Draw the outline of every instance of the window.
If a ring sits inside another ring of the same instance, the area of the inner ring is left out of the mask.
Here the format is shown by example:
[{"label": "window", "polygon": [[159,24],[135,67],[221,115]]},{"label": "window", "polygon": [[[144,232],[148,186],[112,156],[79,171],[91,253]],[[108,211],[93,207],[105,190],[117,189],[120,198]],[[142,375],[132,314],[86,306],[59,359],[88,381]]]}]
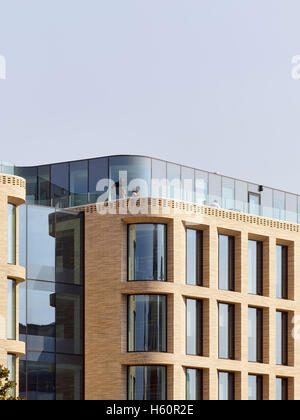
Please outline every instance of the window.
[{"label": "window", "polygon": [[8,278],[7,283],[7,339],[12,340],[16,340],[16,281]]},{"label": "window", "polygon": [[50,166],[40,166],[42,167],[38,167],[38,202],[39,204],[47,206],[51,204],[50,197]]},{"label": "window", "polygon": [[169,192],[169,198],[179,200],[181,199],[181,167],[178,165],[170,163],[167,163],[167,176]]},{"label": "window", "polygon": [[186,369],[186,399],[191,401],[192,400],[203,400],[203,370],[199,369]]},{"label": "window", "polygon": [[288,399],[288,378],[283,378],[277,377],[276,380],[276,400],[279,401],[287,401]]},{"label": "window", "polygon": [[260,215],[260,209],[261,199],[260,194],[249,192],[248,198],[249,204],[249,213],[255,215]]},{"label": "window", "polygon": [[16,206],[12,204],[8,204],[7,226],[7,263],[10,264],[15,265],[16,263]]},{"label": "window", "polygon": [[143,352],[166,352],[167,348],[166,326],[167,320],[167,300],[166,296],[156,295],[134,295],[128,297],[128,351]]},{"label": "window", "polygon": [[[108,180],[109,175],[108,172],[108,158],[101,158],[97,159],[89,160],[89,203],[96,203],[99,196],[105,192],[105,186],[100,187],[99,181]],[[96,189],[98,184],[98,190]]]},{"label": "window", "polygon": [[203,286],[203,232],[199,230],[187,229],[186,238],[187,236],[187,252],[186,256],[187,272],[187,285],[194,285]]},{"label": "window", "polygon": [[288,299],[288,246],[278,245],[276,247],[276,276],[277,280],[276,285],[276,294],[277,298],[282,299]]},{"label": "window", "polygon": [[254,362],[263,363],[263,310],[255,308],[248,308],[248,354],[249,362]]},{"label": "window", "polygon": [[[16,382],[16,356],[12,354],[8,354],[7,357],[7,368],[9,371],[9,380],[13,382]],[[11,396],[14,397],[16,397],[16,388],[14,387],[11,392]]]},{"label": "window", "polygon": [[254,375],[249,375],[248,378],[248,400],[253,401],[259,401],[263,400],[263,378],[262,376]]},{"label": "window", "polygon": [[186,317],[187,325],[186,329],[187,333],[187,348],[186,350],[188,355],[194,355],[203,356],[203,302],[200,300],[190,299],[186,299],[186,310],[187,315]]},{"label": "window", "polygon": [[219,303],[219,358],[224,359],[235,359],[235,309],[234,305],[230,304]]},{"label": "window", "polygon": [[263,243],[259,241],[249,240],[248,243],[248,290],[249,294],[258,295],[263,295]]},{"label": "window", "polygon": [[[116,186],[116,196],[111,198],[114,199],[125,198],[125,196],[131,197],[133,193],[138,187],[141,197],[149,197],[151,192],[151,159],[147,158],[132,156],[117,156],[109,158],[109,179],[113,180]],[[125,191],[120,191],[119,187],[120,181]],[[127,190],[126,187],[126,180],[127,182]]]},{"label": "window", "polygon": [[128,400],[166,400],[166,366],[129,366],[128,369]]},{"label": "window", "polygon": [[234,253],[235,245],[235,238],[231,236],[223,235],[219,235],[219,290],[227,290],[234,291],[235,287],[235,251]]},{"label": "window", "polygon": [[82,205],[87,203],[88,183],[88,161],[79,161],[70,163],[70,184],[71,202],[71,206],[77,206]]},{"label": "window", "polygon": [[219,400],[224,401],[231,401],[235,400],[235,377],[234,373],[228,372],[219,372],[218,376],[219,378]]},{"label": "window", "polygon": [[61,207],[67,207],[69,204],[69,163],[62,163],[56,164],[51,166],[51,194],[52,202],[53,206],[59,205]]},{"label": "window", "polygon": [[277,346],[276,352],[277,356],[276,359],[277,365],[288,365],[288,313],[286,312],[277,311],[276,314],[276,330],[277,328],[276,334],[277,338],[276,342],[277,342],[276,346]]},{"label": "window", "polygon": [[137,225],[128,225],[128,281],[166,281],[167,279],[166,267],[167,243],[167,230],[166,225],[154,224],[137,224]]}]

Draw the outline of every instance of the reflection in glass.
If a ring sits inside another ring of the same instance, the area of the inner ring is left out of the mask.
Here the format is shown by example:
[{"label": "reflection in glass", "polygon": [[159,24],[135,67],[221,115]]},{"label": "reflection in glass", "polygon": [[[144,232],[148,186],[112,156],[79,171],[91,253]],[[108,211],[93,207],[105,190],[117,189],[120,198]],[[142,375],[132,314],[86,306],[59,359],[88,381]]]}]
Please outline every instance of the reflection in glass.
[{"label": "reflection in glass", "polygon": [[55,262],[55,278],[56,282],[81,285],[82,284],[83,274],[83,252],[82,252],[84,244],[83,231],[83,215],[79,213],[63,211],[62,210],[55,213],[55,235],[56,239]]},{"label": "reflection in glass", "polygon": [[56,389],[55,370],[55,354],[36,352],[27,352],[26,356],[27,360],[22,360],[20,364],[20,368],[23,373],[20,379],[24,378],[25,373],[27,376],[27,393],[25,385],[21,379],[20,382],[22,392],[21,396],[25,398],[29,401],[54,401],[56,398],[55,387]]},{"label": "reflection in glass", "polygon": [[[16,384],[16,356],[12,354],[8,354],[7,357],[7,368],[9,371],[9,381],[15,382]],[[10,396],[12,397],[16,397],[16,388],[14,387],[10,392]]]},{"label": "reflection in glass", "polygon": [[187,270],[187,284],[191,285],[195,285],[202,286],[203,284],[203,231],[191,229],[187,229],[186,233],[187,237],[187,252],[186,256]]},{"label": "reflection in glass", "polygon": [[276,247],[276,297],[280,299],[288,299],[288,246],[278,245]]},{"label": "reflection in glass", "polygon": [[259,241],[249,240],[248,243],[248,293],[256,295],[262,295],[263,291],[263,243]]},{"label": "reflection in glass", "polygon": [[186,299],[187,323],[186,329],[187,331],[187,355],[194,355],[203,356],[203,302],[200,300],[190,299]]},{"label": "reflection in glass", "polygon": [[82,316],[82,293],[81,288],[75,286],[71,286],[35,281],[28,281],[27,292],[28,296],[27,317],[27,345],[29,350],[34,351],[38,351],[55,352],[71,354],[82,354],[83,323]]},{"label": "reflection in glass", "polygon": [[74,356],[58,354],[56,356],[56,401],[78,401],[83,399],[83,385],[82,357],[78,356]]},{"label": "reflection in glass", "polygon": [[226,372],[219,372],[218,376],[219,378],[219,400],[222,401],[230,401],[235,400],[235,378],[234,373]]},{"label": "reflection in glass", "polygon": [[279,401],[287,401],[288,399],[288,378],[283,378],[277,377],[276,380],[276,400]]},{"label": "reflection in glass", "polygon": [[128,400],[166,400],[166,367],[162,366],[132,366],[128,368]]},{"label": "reflection in glass", "polygon": [[[134,191],[138,188],[139,194],[142,197],[149,197],[151,193],[151,159],[147,158],[132,156],[116,156],[109,158],[109,178],[114,181],[116,188],[116,197],[111,197],[114,199],[125,198],[123,192],[119,188],[120,181],[125,186],[127,181],[127,189],[124,194],[131,197]],[[126,172],[123,174],[119,173],[121,172]]]},{"label": "reflection in glass", "polygon": [[223,235],[219,235],[219,290],[227,290],[234,291],[235,285],[235,249],[234,251],[235,245],[235,238],[231,236]]},{"label": "reflection in glass", "polygon": [[43,205],[48,206],[51,204],[50,188],[50,166],[40,166],[42,167],[38,167],[38,200],[39,204]]},{"label": "reflection in glass", "polygon": [[263,313],[262,309],[254,308],[248,308],[248,354],[249,362],[255,362],[262,363],[263,355]]},{"label": "reflection in glass", "polygon": [[7,339],[12,340],[16,340],[16,281],[8,278],[7,283]]},{"label": "reflection in glass", "polygon": [[100,158],[98,159],[93,159],[89,161],[89,203],[96,203],[99,196],[103,194],[106,188],[100,186],[99,181],[108,180],[109,175],[108,172],[108,158]]},{"label": "reflection in glass", "polygon": [[18,287],[19,291],[19,341],[25,342],[26,344],[27,324],[27,299],[26,282],[22,282]]},{"label": "reflection in glass", "polygon": [[235,307],[231,304],[227,304],[219,303],[219,358],[224,359],[234,359],[235,355],[234,343],[235,341]]},{"label": "reflection in glass", "polygon": [[26,181],[26,202],[30,204],[34,204],[36,202],[37,198],[37,167],[15,167],[16,175],[25,179]]},{"label": "reflection in glass", "polygon": [[51,166],[51,191],[52,205],[54,206],[58,205],[61,207],[69,207],[69,163],[61,163],[57,164]]},{"label": "reflection in glass", "polygon": [[8,204],[7,225],[7,263],[15,265],[16,263],[16,206],[12,204]]},{"label": "reflection in glass", "polygon": [[259,401],[263,400],[263,378],[262,376],[254,375],[248,375],[248,400],[251,401]]},{"label": "reflection in glass", "polygon": [[293,223],[297,223],[297,196],[295,195],[286,193],[286,220]]},{"label": "reflection in glass", "polygon": [[71,202],[71,206],[78,206],[83,205],[87,203],[88,183],[88,161],[79,161],[70,163],[70,184]]},{"label": "reflection in glass", "polygon": [[28,246],[27,253],[28,251],[28,258],[27,277],[33,279],[51,281],[55,281],[55,238],[50,235],[49,226],[50,215],[53,215],[54,209],[41,207],[29,206],[28,209],[28,236],[27,240]]},{"label": "reflection in glass", "polygon": [[203,371],[200,369],[186,369],[186,399],[191,401],[192,400],[203,400]]},{"label": "reflection in glass", "polygon": [[128,297],[128,351],[143,352],[166,352],[166,321],[167,314],[166,309],[167,301],[166,296],[158,295],[134,295]]},{"label": "reflection in glass", "polygon": [[138,280],[136,281],[152,280],[165,281],[167,280],[166,269],[166,261],[167,249],[166,242],[167,238],[166,234],[167,230],[166,225],[156,224],[137,224],[135,225],[129,225],[128,230],[128,281]]},{"label": "reflection in glass", "polygon": [[277,311],[276,314],[276,361],[277,365],[288,365],[288,313],[286,312]]}]

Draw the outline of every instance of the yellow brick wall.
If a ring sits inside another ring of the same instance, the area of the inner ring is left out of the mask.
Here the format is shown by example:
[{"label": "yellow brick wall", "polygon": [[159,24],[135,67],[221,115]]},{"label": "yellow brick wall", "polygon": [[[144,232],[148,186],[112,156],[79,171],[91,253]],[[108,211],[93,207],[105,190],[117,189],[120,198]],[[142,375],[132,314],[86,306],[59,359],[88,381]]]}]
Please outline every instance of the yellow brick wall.
[{"label": "yellow brick wall", "polygon": [[[274,220],[169,200],[157,200],[158,214],[138,215],[134,216],[114,214],[98,215],[95,205],[84,207],[86,232],[85,247],[85,399],[126,399],[126,367],[130,365],[168,365],[168,399],[185,399],[186,392],[185,379],[185,368],[204,368],[204,395],[206,399],[218,400],[218,370],[236,372],[236,399],[248,400],[248,373],[264,375],[264,398],[273,400],[276,396],[276,376],[290,377],[289,399],[300,398],[300,343],[290,338],[289,346],[290,366],[276,366],[276,309],[290,312],[290,329],[292,316],[300,313],[300,284],[296,281],[300,273],[300,226]],[[168,296],[168,353],[127,353],[127,316],[126,297],[130,294],[164,294]],[[127,223],[164,223],[168,224],[168,282],[127,282]],[[205,300],[205,357],[191,356],[186,355],[186,318],[185,297]],[[205,287],[186,285],[186,226],[204,230],[204,259]],[[218,302],[235,303],[237,311],[236,332],[236,360],[219,360],[218,355]],[[222,291],[218,289],[218,233],[233,234],[236,238],[236,276],[237,292]],[[263,364],[248,362],[248,306],[264,308],[264,339],[265,355]],[[248,294],[248,238],[262,240],[264,248],[264,296],[253,296]],[[295,285],[288,291],[292,300],[276,300],[276,243],[289,244],[289,266],[290,284]],[[108,203],[111,209],[117,209],[116,203]],[[155,201],[149,198],[148,203]]]}]

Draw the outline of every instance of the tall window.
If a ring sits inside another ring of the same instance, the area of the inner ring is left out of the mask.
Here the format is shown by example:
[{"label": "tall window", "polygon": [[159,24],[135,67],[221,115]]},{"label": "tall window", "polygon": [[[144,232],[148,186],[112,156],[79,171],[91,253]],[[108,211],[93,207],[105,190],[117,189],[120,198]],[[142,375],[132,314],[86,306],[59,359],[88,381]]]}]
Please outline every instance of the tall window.
[{"label": "tall window", "polygon": [[249,361],[254,362],[263,363],[263,310],[256,308],[248,308],[248,341]]},{"label": "tall window", "polygon": [[203,302],[200,300],[191,299],[186,300],[187,319],[187,354],[191,355],[195,355],[202,356],[203,354]]},{"label": "tall window", "polygon": [[7,260],[8,264],[11,264],[15,265],[16,263],[16,206],[12,204],[8,204],[7,230]]},{"label": "tall window", "polygon": [[276,326],[277,332],[276,330],[277,342],[276,357],[276,361],[278,365],[288,365],[288,313],[286,312],[277,311],[276,316]]},{"label": "tall window", "polygon": [[276,247],[276,275],[277,279],[276,288],[276,292],[277,298],[282,299],[288,299],[288,246],[278,245]]},{"label": "tall window", "polygon": [[8,278],[7,283],[7,339],[12,340],[16,340],[16,281]]},{"label": "tall window", "polygon": [[283,378],[277,377],[276,380],[276,400],[281,401],[287,401],[288,399],[288,378]]},{"label": "tall window", "polygon": [[167,229],[166,225],[158,224],[137,224],[128,226],[128,281],[141,281],[150,280],[167,281],[167,267],[166,263],[167,247]]},{"label": "tall window", "polygon": [[187,251],[186,255],[187,271],[187,284],[191,285],[195,285],[202,286],[203,284],[203,232],[199,230],[187,229]]},{"label": "tall window", "polygon": [[263,295],[263,243],[259,241],[249,240],[248,243],[248,290],[249,294],[259,295]]},{"label": "tall window", "polygon": [[128,400],[166,400],[166,366],[129,366],[128,369]]},{"label": "tall window", "polygon": [[259,401],[263,400],[263,378],[262,376],[254,375],[249,375],[248,378],[248,400],[253,401]]},{"label": "tall window", "polygon": [[186,399],[189,400],[203,400],[203,370],[199,369],[186,369]]},{"label": "tall window", "polygon": [[134,295],[128,297],[128,351],[143,352],[165,352],[167,347],[166,330],[167,317],[166,312],[167,300],[166,296],[156,295]]},{"label": "tall window", "polygon": [[219,372],[218,376],[219,380],[219,400],[224,401],[230,401],[235,400],[235,377],[234,373],[228,372]]},{"label": "tall window", "polygon": [[[9,380],[13,382],[16,382],[16,356],[12,354],[8,354],[7,357],[7,368],[9,371]],[[14,387],[13,390],[11,392],[11,396],[14,397],[16,396],[16,390]]]},{"label": "tall window", "polygon": [[234,305],[230,304],[219,303],[219,358],[224,359],[234,359],[235,357],[235,309]]},{"label": "tall window", "polygon": [[227,290],[234,291],[235,287],[235,254],[234,250],[235,246],[235,238],[231,236],[223,235],[219,235],[219,289],[223,290]]}]

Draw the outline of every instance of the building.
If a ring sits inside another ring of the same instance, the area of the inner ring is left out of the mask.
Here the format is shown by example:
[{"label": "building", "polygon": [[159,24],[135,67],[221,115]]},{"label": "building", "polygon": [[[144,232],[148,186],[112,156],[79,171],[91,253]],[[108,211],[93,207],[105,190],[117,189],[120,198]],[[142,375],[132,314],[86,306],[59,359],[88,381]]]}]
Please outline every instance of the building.
[{"label": "building", "polygon": [[211,399],[268,399],[295,400],[300,396],[300,346],[298,338],[297,317],[300,307],[300,288],[296,281],[300,272],[300,196],[155,159],[138,156],[113,156],[103,158],[26,168],[3,164],[0,185],[0,208],[4,241],[1,256],[1,302],[2,336],[0,343],[0,360],[12,368],[12,376],[18,378],[18,393],[29,400],[130,399]]}]

